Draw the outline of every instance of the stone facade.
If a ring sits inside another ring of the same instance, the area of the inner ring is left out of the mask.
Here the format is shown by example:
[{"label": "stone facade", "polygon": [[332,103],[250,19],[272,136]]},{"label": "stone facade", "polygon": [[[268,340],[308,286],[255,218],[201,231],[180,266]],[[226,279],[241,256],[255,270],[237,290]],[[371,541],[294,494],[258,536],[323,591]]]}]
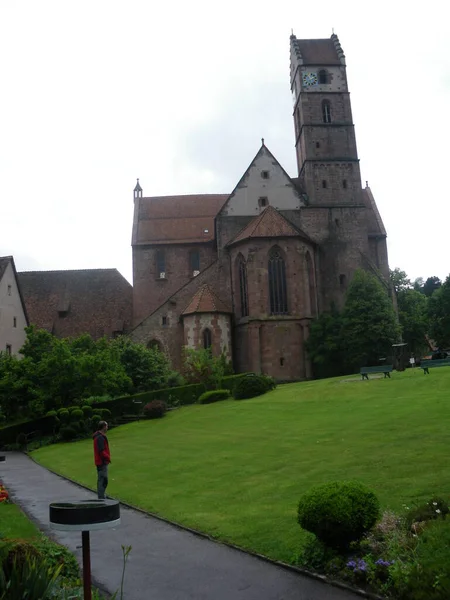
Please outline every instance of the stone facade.
[{"label": "stone facade", "polygon": [[299,40],[291,35],[291,83],[298,177],[291,179],[263,142],[258,152],[231,194],[145,198],[139,185],[135,189],[135,212],[133,229],[134,321],[133,339],[145,344],[157,344],[170,356],[175,368],[181,368],[182,346],[201,348],[210,343],[214,355],[224,351],[232,359],[236,371],[266,372],[280,380],[306,379],[312,375],[305,348],[311,320],[333,306],[342,307],[347,287],[356,269],[363,268],[372,271],[389,290],[389,273],[385,229],[369,186],[362,188],[346,71],[345,58],[337,36],[333,35],[329,40]]}]

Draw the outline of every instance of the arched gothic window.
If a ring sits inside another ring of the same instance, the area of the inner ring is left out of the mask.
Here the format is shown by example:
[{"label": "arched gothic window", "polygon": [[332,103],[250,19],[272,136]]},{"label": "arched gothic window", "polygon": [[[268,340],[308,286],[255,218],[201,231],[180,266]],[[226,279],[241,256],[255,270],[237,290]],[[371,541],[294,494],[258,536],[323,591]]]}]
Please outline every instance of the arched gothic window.
[{"label": "arched gothic window", "polygon": [[271,314],[288,314],[287,295],[286,272],[285,262],[280,249],[275,247],[270,250],[268,266],[269,286],[270,308]]},{"label": "arched gothic window", "polygon": [[247,269],[245,259],[240,253],[237,260],[238,270],[239,285],[240,297],[240,313],[241,317],[245,317],[249,315],[248,304],[248,297],[247,274]]},{"label": "arched gothic window", "polygon": [[319,71],[318,76],[319,80],[319,84],[325,84],[329,83],[328,78],[328,74],[326,70],[323,69]]},{"label": "arched gothic window", "polygon": [[315,282],[313,261],[309,252],[307,252],[305,257],[306,261],[306,265],[309,295],[310,311],[311,316],[316,316],[316,299]]},{"label": "arched gothic window", "polygon": [[212,345],[212,339],[211,330],[207,328],[203,331],[203,345],[205,349],[209,349]]},{"label": "arched gothic window", "polygon": [[160,341],[155,339],[153,339],[149,341],[147,345],[147,348],[155,350],[162,352],[162,345]]},{"label": "arched gothic window", "polygon": [[331,105],[329,101],[325,99],[322,103],[322,114],[323,122],[326,123],[331,123],[332,119],[331,118]]}]

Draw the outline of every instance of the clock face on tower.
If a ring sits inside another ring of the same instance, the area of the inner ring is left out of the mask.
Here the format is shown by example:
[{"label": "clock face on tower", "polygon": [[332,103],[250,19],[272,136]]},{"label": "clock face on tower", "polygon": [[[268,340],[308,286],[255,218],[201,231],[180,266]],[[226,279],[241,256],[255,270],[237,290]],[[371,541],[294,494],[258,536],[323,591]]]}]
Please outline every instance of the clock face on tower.
[{"label": "clock face on tower", "polygon": [[302,77],[303,87],[308,88],[317,85],[318,81],[317,73],[311,72],[303,72]]}]

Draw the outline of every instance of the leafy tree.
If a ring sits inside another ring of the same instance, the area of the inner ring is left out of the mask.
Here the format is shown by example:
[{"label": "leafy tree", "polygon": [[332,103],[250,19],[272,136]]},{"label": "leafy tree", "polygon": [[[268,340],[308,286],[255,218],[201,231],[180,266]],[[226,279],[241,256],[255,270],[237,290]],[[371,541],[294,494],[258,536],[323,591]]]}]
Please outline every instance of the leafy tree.
[{"label": "leafy tree", "polygon": [[330,377],[340,375],[345,371],[343,363],[343,358],[341,348],[341,339],[342,317],[334,307],[330,313],[323,313],[314,321],[311,324],[309,336],[306,344],[306,348],[313,365],[314,374],[318,377]]},{"label": "leafy tree", "polygon": [[147,348],[140,344],[134,343],[129,339],[123,336],[112,342],[112,347],[125,371],[126,374],[132,382],[132,392],[148,391],[165,387],[174,376],[167,356],[157,348]]},{"label": "leafy tree", "polygon": [[442,286],[438,289],[433,294],[429,299],[429,310],[430,326],[429,331],[430,335],[436,342],[438,346],[443,349],[450,347],[450,274]]},{"label": "leafy tree", "polygon": [[397,298],[399,319],[402,330],[402,335],[404,342],[408,343],[408,350],[417,356],[421,354],[427,345],[425,336],[428,332],[429,325],[428,310],[428,300],[425,295],[413,289],[404,289],[398,293]]},{"label": "leafy tree", "polygon": [[232,373],[231,367],[223,352],[220,357],[214,357],[209,349],[199,349],[197,350],[185,347],[184,351],[183,370],[183,375],[188,383],[204,383],[208,389],[212,389],[219,388],[221,381],[224,376]]},{"label": "leafy tree", "polygon": [[442,285],[441,281],[438,277],[434,276],[433,277],[429,277],[425,282],[423,286],[423,292],[427,297],[431,297],[435,291],[439,289]]},{"label": "leafy tree", "polygon": [[365,365],[378,364],[380,357],[384,357],[392,351],[391,345],[399,340],[400,328],[392,302],[383,286],[374,276],[363,270],[356,271],[347,291],[346,300],[342,318],[341,346],[344,352],[345,363],[353,368],[358,368]]},{"label": "leafy tree", "polygon": [[394,289],[397,293],[412,288],[412,284],[407,275],[405,271],[402,271],[398,268],[394,268],[396,269],[390,271],[390,279]]}]

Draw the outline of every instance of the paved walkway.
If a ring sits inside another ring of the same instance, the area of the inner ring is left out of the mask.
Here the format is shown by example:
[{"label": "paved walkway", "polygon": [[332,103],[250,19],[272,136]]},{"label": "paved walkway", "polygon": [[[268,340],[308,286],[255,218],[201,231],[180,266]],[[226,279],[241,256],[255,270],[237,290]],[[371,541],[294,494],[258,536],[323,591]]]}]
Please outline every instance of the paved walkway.
[{"label": "paved walkway", "polygon": [[[354,600],[359,596],[294,573],[238,551],[195,535],[133,510],[121,506],[121,525],[117,529],[91,533],[92,571],[96,583],[112,593],[119,587],[122,568],[122,544],[133,545],[127,567],[125,579],[125,600]],[[49,525],[48,505],[54,501],[76,501],[94,498],[94,494],[75,485],[51,473],[21,453],[6,453],[6,461],[0,464],[0,478],[12,495],[12,499],[47,533]],[[81,534],[52,531],[52,537],[69,548],[80,560],[81,556]]]}]

